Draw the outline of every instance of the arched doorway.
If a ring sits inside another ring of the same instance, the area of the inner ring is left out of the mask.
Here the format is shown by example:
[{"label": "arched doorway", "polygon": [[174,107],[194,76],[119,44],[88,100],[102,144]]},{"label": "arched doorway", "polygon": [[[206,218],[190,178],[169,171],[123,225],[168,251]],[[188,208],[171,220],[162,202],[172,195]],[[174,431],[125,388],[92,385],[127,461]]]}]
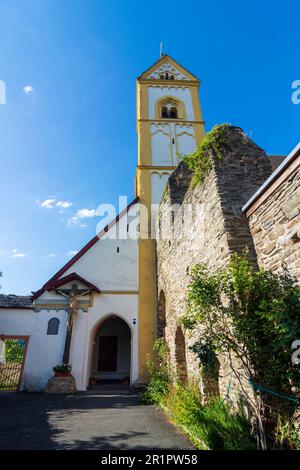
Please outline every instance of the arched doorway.
[{"label": "arched doorway", "polygon": [[166,319],[166,306],[165,295],[163,291],[160,291],[159,299],[158,304],[157,328],[157,334],[158,338],[163,338],[165,337]]},{"label": "arched doorway", "polygon": [[175,337],[175,353],[176,369],[176,373],[177,379],[181,382],[186,382],[187,378],[187,372],[186,355],[185,338],[181,327],[178,326],[176,330]]},{"label": "arched doorway", "polygon": [[131,332],[127,323],[117,315],[111,315],[103,321],[95,331],[94,336],[91,375],[96,376],[99,381],[126,381],[130,382],[131,362]]}]

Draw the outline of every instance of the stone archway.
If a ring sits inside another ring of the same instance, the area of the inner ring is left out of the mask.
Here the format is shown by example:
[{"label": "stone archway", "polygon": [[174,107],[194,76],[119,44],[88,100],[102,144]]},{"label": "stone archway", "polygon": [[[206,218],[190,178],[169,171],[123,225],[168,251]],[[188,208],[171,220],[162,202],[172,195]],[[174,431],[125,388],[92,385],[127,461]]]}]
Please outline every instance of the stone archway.
[{"label": "stone archway", "polygon": [[187,373],[186,354],[186,350],[185,339],[184,334],[181,327],[177,325],[175,336],[175,357],[176,375],[177,379],[181,382],[186,382],[187,380]]},{"label": "stone archway", "polygon": [[95,331],[93,341],[93,351],[91,361],[91,375],[97,376],[98,380],[109,381],[122,381],[127,378],[130,383],[131,369],[131,331],[128,325],[123,319],[116,315],[112,314],[102,321]]},{"label": "stone archway", "polygon": [[157,327],[157,337],[159,338],[163,338],[165,337],[166,317],[166,304],[165,295],[163,290],[160,291],[160,292],[158,304]]}]

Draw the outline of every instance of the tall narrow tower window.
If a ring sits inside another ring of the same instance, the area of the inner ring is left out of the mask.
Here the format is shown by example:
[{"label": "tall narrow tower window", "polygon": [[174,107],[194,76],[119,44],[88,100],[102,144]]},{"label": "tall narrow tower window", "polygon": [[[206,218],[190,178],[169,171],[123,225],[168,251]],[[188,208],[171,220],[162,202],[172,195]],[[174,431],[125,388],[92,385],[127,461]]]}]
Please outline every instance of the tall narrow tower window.
[{"label": "tall narrow tower window", "polygon": [[175,119],[177,119],[177,109],[176,107],[172,107],[170,110],[170,118]]},{"label": "tall narrow tower window", "polygon": [[168,108],[166,107],[162,107],[161,117],[163,118],[167,118],[169,117],[168,114]]},{"label": "tall narrow tower window", "polygon": [[178,111],[178,104],[175,100],[171,99],[166,100],[168,101],[165,100],[161,103],[160,108],[160,116],[161,118],[172,119],[177,119],[179,114]]}]

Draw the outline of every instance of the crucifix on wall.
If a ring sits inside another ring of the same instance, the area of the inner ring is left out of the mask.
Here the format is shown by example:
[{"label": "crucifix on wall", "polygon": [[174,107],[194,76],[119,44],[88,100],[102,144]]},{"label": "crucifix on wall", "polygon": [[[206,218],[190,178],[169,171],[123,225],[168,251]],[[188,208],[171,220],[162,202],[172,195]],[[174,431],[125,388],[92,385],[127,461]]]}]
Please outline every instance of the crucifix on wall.
[{"label": "crucifix on wall", "polygon": [[73,284],[71,289],[57,289],[56,293],[64,296],[69,299],[68,311],[67,330],[63,358],[63,363],[68,364],[70,359],[70,349],[73,329],[74,323],[78,312],[79,306],[79,296],[83,296],[91,293],[91,289],[78,289],[78,284]]}]

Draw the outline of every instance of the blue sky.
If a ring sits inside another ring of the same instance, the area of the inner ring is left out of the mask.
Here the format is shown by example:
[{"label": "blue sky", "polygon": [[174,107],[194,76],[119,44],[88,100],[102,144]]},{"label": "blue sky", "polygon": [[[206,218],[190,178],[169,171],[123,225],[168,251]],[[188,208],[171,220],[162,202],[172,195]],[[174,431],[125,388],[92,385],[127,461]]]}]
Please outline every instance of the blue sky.
[{"label": "blue sky", "polygon": [[259,145],[269,153],[286,154],[299,142],[300,106],[291,103],[291,83],[300,78],[299,61],[299,1],[197,1],[147,2],[107,0],[0,0],[0,80],[5,81],[7,90],[6,105],[0,105],[0,198],[0,268],[3,272],[1,292],[23,294],[37,289],[95,234],[97,219],[93,217],[79,219],[81,223],[71,224],[67,222],[78,210],[89,209],[81,215],[89,214],[101,203],[116,203],[118,195],[127,195],[130,201],[134,195],[134,178],[137,156],[135,78],[159,58],[159,42],[164,41],[164,50],[201,79],[200,97],[207,131],[216,123],[227,122],[243,127]]}]

